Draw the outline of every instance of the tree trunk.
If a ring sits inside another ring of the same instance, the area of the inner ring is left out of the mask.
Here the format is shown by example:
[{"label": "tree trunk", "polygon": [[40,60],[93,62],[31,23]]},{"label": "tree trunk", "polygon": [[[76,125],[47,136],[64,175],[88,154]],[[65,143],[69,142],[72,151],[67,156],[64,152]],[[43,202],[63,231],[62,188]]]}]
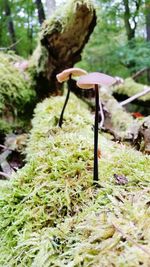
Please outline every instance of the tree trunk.
[{"label": "tree trunk", "polygon": [[42,24],[45,19],[45,14],[42,2],[41,0],[36,0],[36,4],[38,12],[38,16],[40,25]]},{"label": "tree trunk", "polygon": [[28,20],[28,28],[27,32],[28,40],[31,40],[29,41],[30,43],[28,45],[29,49],[28,50],[29,55],[31,55],[33,52],[33,30],[32,19],[33,15],[32,17],[33,14],[31,13],[33,13],[29,6],[28,6],[27,10]]},{"label": "tree trunk", "polygon": [[129,0],[123,0],[124,8],[125,8],[124,15],[124,20],[126,32],[128,41],[131,41],[135,36],[135,28],[132,29],[130,22],[131,16],[129,5]]},{"label": "tree trunk", "polygon": [[11,40],[11,44],[14,44],[12,48],[12,49],[16,51],[16,44],[15,46],[16,41],[16,37],[13,21],[11,15],[11,11],[10,7],[9,0],[4,0],[5,15],[6,15],[8,23],[8,30]]},{"label": "tree trunk", "polygon": [[33,67],[35,76],[36,86],[37,91],[40,98],[48,95],[49,93],[60,94],[60,90],[62,87],[62,85],[56,81],[56,74],[67,68],[73,67],[75,63],[81,60],[81,53],[85,45],[88,41],[89,37],[93,30],[96,24],[96,18],[95,11],[93,7],[92,2],[85,0],[86,1],[81,0],[79,1],[69,1],[62,12],[62,6],[61,8],[59,18],[56,12],[56,17],[52,17],[52,22],[50,21],[44,24],[41,34],[40,42],[32,57]]}]

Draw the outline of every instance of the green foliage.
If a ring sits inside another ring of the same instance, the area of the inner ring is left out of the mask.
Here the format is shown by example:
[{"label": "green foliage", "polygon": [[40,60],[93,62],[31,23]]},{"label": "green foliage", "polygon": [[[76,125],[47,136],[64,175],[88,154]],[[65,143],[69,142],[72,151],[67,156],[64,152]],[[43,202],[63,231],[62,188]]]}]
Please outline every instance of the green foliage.
[{"label": "green foliage", "polygon": [[[11,11],[11,15],[13,22],[17,41],[18,41],[16,45],[17,54],[18,54],[24,57],[28,57],[32,52],[35,47],[37,40],[37,34],[39,30],[39,25],[37,13],[36,8],[34,1],[14,0],[13,1],[9,1],[9,3]],[[0,0],[0,47],[5,47],[5,48],[9,47],[12,43],[10,37],[8,33],[8,20],[10,19],[5,16],[4,7],[4,0]]]},{"label": "green foliage", "polygon": [[[139,70],[146,68],[150,68],[150,42],[146,42],[146,40],[139,39],[138,41],[138,39],[131,42],[130,42],[126,45],[119,48],[117,52],[118,56],[120,59],[120,61],[123,65],[130,66],[130,71],[135,73],[136,72]],[[131,63],[134,62],[134,64]]]},{"label": "green foliage", "polygon": [[[129,75],[129,72],[126,66],[123,66],[118,55],[118,51],[124,39],[124,35],[122,31],[122,23],[116,24],[116,17],[112,16],[112,13],[108,12],[105,5],[101,5],[97,9],[97,18],[98,16],[97,25],[90,39],[83,52],[82,57],[82,61],[77,65],[90,71],[98,71],[110,74],[111,75],[123,76],[124,77]],[[108,10],[110,11],[110,7]]]},{"label": "green foliage", "polygon": [[[129,76],[133,73],[144,68],[150,68],[150,43],[143,37],[143,33],[146,29],[144,12],[144,4],[142,0],[140,10],[138,15],[137,13],[136,19],[138,22],[136,32],[135,39],[129,42],[126,34],[124,20],[124,8],[123,1],[99,0],[101,1],[97,1],[97,25],[90,39],[83,52],[82,57],[82,61],[77,65],[90,71],[95,71],[95,70],[110,74],[111,75],[120,76],[125,78]],[[130,23],[133,19],[133,17],[135,10],[135,4],[133,1],[129,1],[130,12],[131,18]]]},{"label": "green foliage", "polygon": [[[100,135],[100,146],[102,153],[102,157],[99,161],[100,187],[92,187],[93,165],[93,133],[91,126],[93,119],[86,106],[72,95],[65,114],[63,128],[61,129],[57,127],[58,120],[65,97],[58,97],[47,99],[42,103],[38,104],[33,121],[33,127],[27,149],[27,164],[16,176],[14,181],[1,189],[0,196],[0,266],[30,266],[34,267],[57,266],[86,266],[114,266],[137,267],[143,265],[148,266],[149,260],[149,245],[150,241],[149,228],[149,199],[150,157],[143,155],[133,149],[108,141],[104,136]],[[128,178],[128,183],[124,185],[116,185],[113,177],[114,173],[123,174]]]}]

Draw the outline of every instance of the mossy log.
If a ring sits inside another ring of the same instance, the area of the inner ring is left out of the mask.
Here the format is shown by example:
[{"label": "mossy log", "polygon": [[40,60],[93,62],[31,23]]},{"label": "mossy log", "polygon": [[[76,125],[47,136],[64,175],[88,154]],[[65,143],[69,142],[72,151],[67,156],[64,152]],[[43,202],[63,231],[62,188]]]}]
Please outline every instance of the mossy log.
[{"label": "mossy log", "polygon": [[93,267],[116,266],[134,267],[149,266],[150,242],[149,223],[150,225],[149,205],[150,156],[146,155],[127,146],[111,141],[99,133],[99,147],[101,151],[101,157],[99,161],[99,176],[98,187],[93,186],[93,133],[92,129],[93,117],[84,103],[71,94],[69,103],[65,113],[63,127],[59,128],[57,124],[64,100],[63,96],[47,98],[37,106],[27,149],[27,163],[16,175],[12,183],[7,186],[0,187],[0,249],[1,253],[0,266],[36,267],[55,266],[89,266]]},{"label": "mossy log", "polygon": [[57,10],[53,17],[49,21],[45,21],[43,25],[42,30],[40,34],[39,44],[32,57],[31,62],[32,69],[34,74],[34,78],[36,82],[36,88],[39,96],[44,97],[50,93],[59,94],[61,86],[56,79],[56,74],[63,70],[66,68],[74,67],[72,66],[81,59],[81,53],[91,34],[96,24],[96,16],[94,7],[92,1],[88,0],[70,0],[61,10]]}]

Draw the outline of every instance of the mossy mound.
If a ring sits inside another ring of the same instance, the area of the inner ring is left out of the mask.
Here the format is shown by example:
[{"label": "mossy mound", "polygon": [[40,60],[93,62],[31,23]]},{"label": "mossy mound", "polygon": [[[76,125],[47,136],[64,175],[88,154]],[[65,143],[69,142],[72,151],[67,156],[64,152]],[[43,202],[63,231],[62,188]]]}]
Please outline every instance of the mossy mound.
[{"label": "mossy mound", "polygon": [[[12,184],[1,189],[0,196],[0,266],[30,266],[34,267],[63,266],[73,267],[82,266],[99,266],[103,267],[114,266],[124,266],[128,267],[149,266],[150,258],[150,233],[149,229],[150,219],[149,201],[150,157],[120,144],[113,143],[100,134],[99,136],[102,155],[99,161],[99,182],[97,187],[93,186],[93,133],[92,129],[93,119],[86,106],[72,95],[65,113],[64,125],[61,130],[57,125],[59,116],[65,97],[58,97],[47,99],[42,103],[38,104],[33,121],[33,127],[27,149],[27,162],[24,168],[18,172]],[[128,181],[125,185],[115,184],[114,174],[127,176]]]},{"label": "mossy mound", "polygon": [[21,62],[24,60],[19,57],[13,54],[5,54],[1,52],[0,55],[0,132],[2,133],[9,132],[11,129],[23,124],[22,121],[23,119],[26,120],[26,118],[30,116],[35,102],[35,92],[32,88],[31,83],[30,76],[26,73],[22,71],[15,67],[16,62]]}]

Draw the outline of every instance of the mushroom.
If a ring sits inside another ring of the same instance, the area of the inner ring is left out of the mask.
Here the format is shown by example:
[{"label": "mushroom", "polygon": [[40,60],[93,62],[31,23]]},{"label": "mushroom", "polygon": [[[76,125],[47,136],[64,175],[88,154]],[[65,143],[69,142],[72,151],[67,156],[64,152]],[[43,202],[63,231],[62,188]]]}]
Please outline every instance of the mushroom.
[{"label": "mushroom", "polygon": [[[67,80],[71,80],[72,76],[79,76],[87,74],[88,73],[84,70],[80,68],[71,68],[67,69],[56,75],[57,80],[61,83],[67,81]],[[67,104],[69,99],[70,92],[70,88],[68,85],[68,90],[65,101],[60,117],[58,125],[60,126],[58,127],[62,127],[63,119],[63,115]]]},{"label": "mushroom", "polygon": [[102,73],[97,72],[93,72],[86,75],[81,76],[77,82],[77,86],[83,89],[89,89],[94,88],[95,90],[95,118],[94,137],[94,164],[93,179],[94,183],[98,181],[98,129],[99,115],[99,111],[101,106],[101,102],[99,100],[99,86],[109,86],[116,82],[116,80],[112,77]]}]

